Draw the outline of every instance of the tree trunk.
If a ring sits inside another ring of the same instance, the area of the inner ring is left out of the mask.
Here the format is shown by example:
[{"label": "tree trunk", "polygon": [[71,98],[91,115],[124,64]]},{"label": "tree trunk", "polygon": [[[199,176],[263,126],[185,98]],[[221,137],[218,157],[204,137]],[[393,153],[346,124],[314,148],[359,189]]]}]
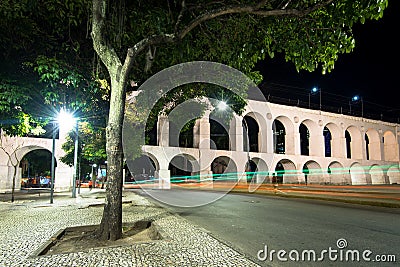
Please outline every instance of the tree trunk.
[{"label": "tree trunk", "polygon": [[14,202],[15,198],[15,183],[16,177],[17,167],[18,165],[14,166],[13,167],[14,172],[13,174],[12,185],[11,198],[11,202]]},{"label": "tree trunk", "polygon": [[123,163],[122,140],[122,129],[125,101],[124,81],[117,81],[116,77],[111,77],[111,94],[110,105],[112,108],[110,109],[109,118],[106,130],[107,171],[106,200],[102,218],[98,234],[102,240],[116,240],[122,237],[122,185]]}]

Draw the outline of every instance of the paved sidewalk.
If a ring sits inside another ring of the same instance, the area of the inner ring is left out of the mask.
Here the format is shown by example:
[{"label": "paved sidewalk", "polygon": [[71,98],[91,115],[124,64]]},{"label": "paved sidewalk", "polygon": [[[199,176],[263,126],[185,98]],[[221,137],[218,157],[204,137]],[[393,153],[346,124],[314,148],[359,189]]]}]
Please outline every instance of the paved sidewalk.
[{"label": "paved sidewalk", "polygon": [[71,198],[71,193],[55,193],[53,204],[49,204],[49,193],[18,195],[14,203],[6,202],[0,202],[0,266],[120,266],[244,266],[249,267],[257,265],[233,249],[209,235],[205,229],[196,226],[181,217],[169,213],[164,209],[154,205],[144,198],[132,192],[124,191],[123,196],[123,222],[133,222],[141,220],[152,220],[165,239],[138,243],[127,246],[105,247],[74,253],[38,256],[32,254],[58,231],[67,227],[99,224],[103,209],[101,205],[104,201],[104,190],[98,189],[88,190],[83,188],[81,194],[75,199]]}]

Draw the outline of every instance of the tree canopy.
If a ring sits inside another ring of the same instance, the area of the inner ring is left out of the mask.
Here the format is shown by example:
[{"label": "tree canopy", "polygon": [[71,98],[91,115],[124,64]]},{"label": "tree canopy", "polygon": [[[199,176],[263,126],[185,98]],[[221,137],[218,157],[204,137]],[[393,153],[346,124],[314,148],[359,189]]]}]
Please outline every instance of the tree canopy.
[{"label": "tree canopy", "polygon": [[[43,104],[56,110],[65,105],[70,109],[79,109],[82,113],[104,111],[107,121],[106,134],[108,170],[107,200],[100,229],[100,237],[107,239],[118,239],[121,235],[122,215],[122,173],[123,155],[121,142],[126,92],[133,91],[151,75],[174,64],[196,60],[220,62],[242,71],[257,83],[262,80],[261,75],[254,71],[255,64],[281,53],[300,70],[331,72],[340,54],[351,52],[356,44],[351,30],[355,23],[363,23],[368,20],[381,18],[389,0],[257,0],[249,1],[227,0],[216,1],[208,0],[187,1],[169,0],[110,1],[104,0],[8,0],[0,2],[0,33],[2,37],[0,41],[0,110],[1,128],[10,125],[7,121],[15,119],[22,125],[28,125],[34,112],[43,113]],[[195,96],[204,96],[217,91],[183,86],[165,97],[165,102],[176,103]],[[9,128],[10,133],[21,134],[29,130],[29,126],[16,129]]]}]

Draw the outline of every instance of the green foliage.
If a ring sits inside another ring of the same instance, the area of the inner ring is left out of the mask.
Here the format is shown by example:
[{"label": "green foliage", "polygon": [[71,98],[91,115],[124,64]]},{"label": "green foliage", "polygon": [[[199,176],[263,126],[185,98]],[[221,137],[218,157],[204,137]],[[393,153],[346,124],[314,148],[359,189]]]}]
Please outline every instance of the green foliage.
[{"label": "green foliage", "polygon": [[[103,163],[106,159],[105,136],[105,132],[103,128],[97,128],[87,122],[80,122],[78,129],[78,139],[79,143],[78,150],[78,154],[81,158],[83,164],[91,164],[95,163],[98,164]],[[67,141],[62,145],[62,149],[67,153],[61,159],[62,162],[69,165],[73,165],[74,155],[74,146],[75,134],[72,130],[67,137]]]},{"label": "green foliage", "polygon": [[[23,135],[38,129],[62,106],[77,111],[77,115],[97,126],[104,127],[109,108],[110,81],[106,71],[96,57],[89,34],[90,30],[92,0],[24,0],[18,1],[6,0],[0,2],[0,109],[1,127],[6,129],[9,133]],[[352,31],[353,24],[381,18],[389,0],[335,0],[330,4],[306,15],[266,16],[245,13],[227,14],[203,22],[188,33],[183,39],[151,47],[154,58],[151,66],[146,67],[146,54],[148,47],[136,57],[128,79],[140,84],[153,74],[165,68],[178,63],[196,60],[218,61],[238,69],[246,74],[257,84],[262,80],[261,74],[254,72],[254,65],[260,60],[274,57],[275,53],[283,53],[287,61],[293,62],[298,70],[331,72],[340,54],[352,52],[356,44]],[[231,5],[240,6],[257,3],[259,1],[211,1],[207,0],[187,1],[183,11],[180,1],[161,1],[155,0],[127,1],[107,1],[106,35],[108,44],[114,49],[121,60],[125,58],[127,49],[153,35],[167,34],[177,34],[200,15]],[[166,95],[155,106],[148,125],[153,125],[159,111],[164,110],[168,113],[172,108],[189,99],[205,96],[228,100],[233,110],[240,113],[244,106],[243,95],[230,93],[212,86],[190,85],[177,88]],[[286,1],[271,0],[259,11],[286,10],[295,9],[301,11],[323,0]],[[136,89],[128,86],[127,91]]]}]

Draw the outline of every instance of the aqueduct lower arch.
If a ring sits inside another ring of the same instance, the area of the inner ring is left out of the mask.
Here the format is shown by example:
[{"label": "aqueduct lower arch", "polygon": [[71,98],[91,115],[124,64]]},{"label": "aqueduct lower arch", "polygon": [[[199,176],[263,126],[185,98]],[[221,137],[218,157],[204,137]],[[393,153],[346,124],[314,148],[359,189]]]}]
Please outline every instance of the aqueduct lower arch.
[{"label": "aqueduct lower arch", "polygon": [[[400,183],[399,166],[399,125],[385,122],[350,116],[267,103],[250,100],[247,108],[242,117],[235,115],[232,120],[227,134],[229,138],[229,150],[215,150],[209,146],[210,133],[209,120],[207,116],[197,120],[193,130],[194,148],[178,148],[179,154],[186,150],[190,150],[200,169],[198,173],[201,177],[211,177],[215,171],[215,159],[228,159],[234,164],[235,168],[229,170],[230,173],[236,171],[237,180],[241,182],[249,182],[246,175],[246,163],[250,160],[252,164],[250,170],[256,169],[251,182],[265,183],[279,180],[284,183],[352,184],[383,184]],[[167,162],[161,155],[160,146],[164,154],[166,150],[174,154],[170,148],[163,145],[162,140],[168,134],[161,131],[158,146],[145,146],[144,151],[153,151],[153,156]],[[242,122],[245,117],[249,117],[257,123],[256,129],[248,129],[252,134],[253,145],[246,146],[246,131]],[[161,166],[159,172],[164,181],[170,178],[170,173]],[[302,153],[302,144],[306,140],[308,153]],[[301,135],[299,127],[305,127],[307,131]],[[168,118],[163,117],[163,123],[168,125]],[[257,130],[258,139],[253,138]]]},{"label": "aqueduct lower arch", "polygon": [[[171,171],[169,165],[175,156],[186,155],[195,171],[190,172],[198,175],[200,181],[211,181],[216,170],[214,164],[216,159],[226,161],[229,176],[243,183],[247,183],[246,167],[250,159],[256,167],[256,182],[272,182],[278,178],[284,183],[305,183],[307,177],[307,183],[334,184],[385,184],[400,183],[399,162],[399,138],[400,132],[398,124],[338,114],[249,100],[244,114],[254,119],[258,127],[257,149],[248,150],[245,144],[246,132],[243,131],[243,117],[234,115],[229,125],[226,126],[226,133],[229,138],[229,145],[226,150],[212,149],[211,144],[209,112],[195,121],[193,129],[193,141],[190,147],[169,146],[169,138],[168,116],[159,116],[156,145],[143,145],[143,153],[151,158],[155,164],[155,173],[160,188],[170,188]],[[65,140],[61,138],[56,140],[56,153],[57,165],[55,186],[56,190],[70,190],[72,185],[72,168],[61,163],[58,159],[64,154],[60,146]],[[8,138],[6,145],[21,144],[21,149],[16,153],[20,156],[35,148],[52,149],[51,140],[36,138]],[[10,163],[5,154],[0,151],[0,191],[7,191],[11,189]],[[301,138],[307,138],[309,155],[301,155]],[[299,131],[301,123],[308,129],[307,135],[301,137]],[[274,122],[280,122],[279,133]],[[323,136],[329,130],[330,140]],[[329,141],[330,154],[325,151],[327,147]]]}]

